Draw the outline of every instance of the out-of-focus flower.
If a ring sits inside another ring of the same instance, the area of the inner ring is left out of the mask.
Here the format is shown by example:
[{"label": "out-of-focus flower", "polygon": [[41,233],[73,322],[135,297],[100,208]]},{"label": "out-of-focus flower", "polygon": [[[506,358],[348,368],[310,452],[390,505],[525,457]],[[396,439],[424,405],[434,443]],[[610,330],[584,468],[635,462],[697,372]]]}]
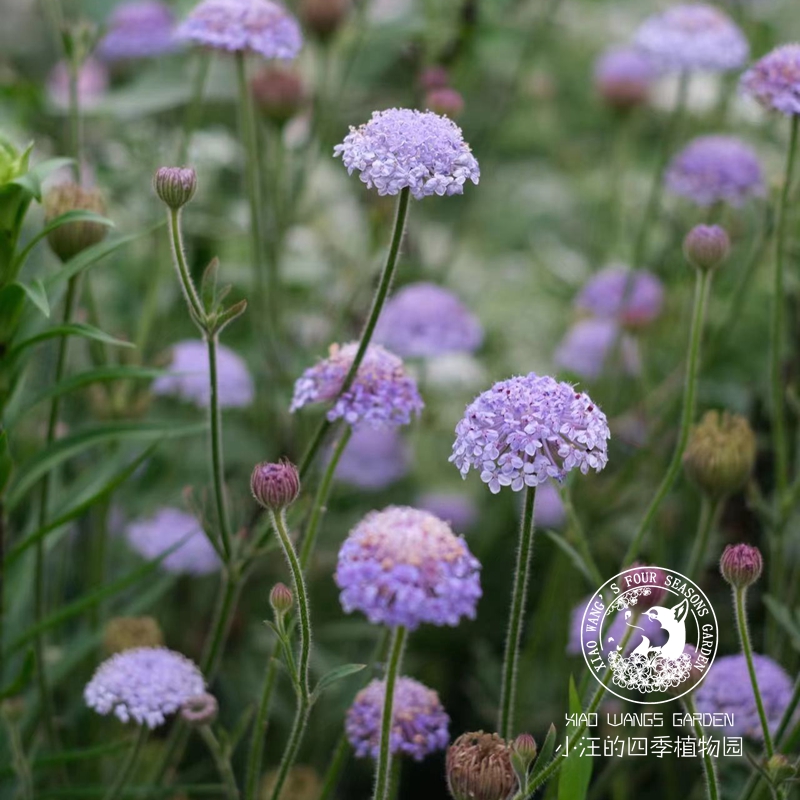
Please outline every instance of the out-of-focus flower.
[{"label": "out-of-focus flower", "polygon": [[464,99],[460,92],[450,87],[441,87],[429,91],[425,97],[425,104],[426,108],[438,114],[453,118],[457,118],[463,113],[464,107]]},{"label": "out-of-focus flower", "polygon": [[479,732],[461,734],[448,749],[446,760],[446,773],[449,792],[454,800],[508,800],[518,787],[518,781],[512,766],[512,749],[497,733],[490,734]]},{"label": "out-of-focus flower", "polygon": [[447,69],[440,65],[432,65],[424,69],[420,74],[418,78],[418,82],[421,89],[428,91],[449,87],[450,79],[449,74]]},{"label": "out-of-focus flower", "polygon": [[216,719],[218,712],[218,701],[214,696],[206,692],[190,697],[182,704],[181,711],[181,716],[184,721],[192,726],[198,726],[209,725]]},{"label": "out-of-focus flower", "polygon": [[251,475],[251,491],[257,502],[267,509],[273,511],[281,511],[294,503],[300,492],[300,478],[298,470],[291,462],[285,460],[280,462],[262,462],[255,467]]},{"label": "out-of-focus flower", "polygon": [[420,496],[417,503],[418,507],[433,514],[448,523],[455,531],[462,533],[472,527],[478,518],[478,511],[474,502],[471,498],[462,493],[432,492]]},{"label": "out-of-focus flower", "polygon": [[626,327],[638,327],[651,323],[661,314],[664,298],[664,288],[659,278],[646,270],[631,270],[625,266],[611,265],[593,275],[582,288],[575,300],[575,307],[596,317],[615,319]]},{"label": "out-of-focus flower", "polygon": [[410,462],[408,450],[398,431],[394,428],[366,428],[357,428],[353,433],[342,454],[335,473],[337,480],[366,490],[376,490],[384,488],[399,480],[408,473]]},{"label": "out-of-focus flower", "polygon": [[272,0],[202,0],[177,28],[176,38],[199,45],[231,52],[254,52],[268,59],[290,60],[296,57],[302,46],[302,34],[299,24],[293,15],[282,5]]},{"label": "out-of-focus flower", "polygon": [[[109,78],[107,69],[101,62],[93,58],[87,58],[79,70],[77,86],[79,104],[83,110],[90,110],[98,106],[106,93],[109,85]],[[48,95],[53,105],[60,109],[65,110],[70,106],[69,89],[70,78],[68,64],[64,61],[60,61],[53,69],[48,79]]]},{"label": "out-of-focus flower", "polygon": [[473,352],[480,347],[483,340],[483,329],[475,315],[449,290],[428,282],[419,282],[405,286],[396,292],[385,305],[374,332],[374,341],[385,345],[393,352],[404,358],[423,358],[461,352]]},{"label": "out-of-focus flower", "polygon": [[302,77],[298,71],[285,67],[270,65],[260,70],[251,80],[251,90],[257,107],[266,117],[279,125],[284,125],[301,110],[306,101],[306,90]]},{"label": "out-of-focus flower", "polygon": [[748,58],[749,48],[746,38],[736,24],[719,8],[705,4],[680,4],[672,7],[647,19],[639,28],[635,37],[635,45],[652,59],[661,68],[672,71],[699,70],[719,72],[741,68]]},{"label": "out-of-focus flower", "polygon": [[467,179],[478,185],[480,174],[478,163],[464,139],[461,129],[451,120],[431,112],[393,108],[384,111],[374,112],[370,121],[358,128],[352,128],[342,143],[334,148],[334,156],[341,156],[349,174],[359,171],[361,180],[370,188],[375,187],[380,195],[396,195],[406,187],[417,200],[432,195],[447,195],[462,194]]},{"label": "out-of-focus flower", "polygon": [[[449,719],[435,691],[408,677],[399,677],[395,683],[392,712],[392,724],[390,738],[390,752],[394,755],[406,755],[419,762],[434,751],[446,749],[449,739],[448,727]],[[357,757],[378,758],[380,745],[382,712],[385,696],[385,680],[373,680],[369,685],[358,693],[346,716],[345,731]]]},{"label": "out-of-focus flower", "polygon": [[140,617],[116,617],[109,620],[104,629],[103,636],[104,649],[109,655],[131,649],[142,647],[158,647],[164,644],[163,634],[157,621],[153,617],[144,616]]},{"label": "out-of-focus flower", "polygon": [[577,468],[585,475],[591,469],[600,472],[607,463],[607,440],[610,436],[605,414],[594,404],[586,393],[576,391],[571,384],[531,373],[499,382],[475,399],[467,408],[456,428],[456,436],[450,461],[455,463],[464,478],[472,468],[480,471],[481,480],[496,494],[504,486],[510,486],[513,491],[520,491],[527,486],[535,486],[551,478],[562,480],[570,470]]},{"label": "out-of-focus flower", "polygon": [[558,367],[586,380],[596,380],[609,368],[613,368],[615,364],[606,362],[618,351],[623,371],[630,375],[637,375],[641,369],[639,350],[636,340],[623,331],[613,319],[586,318],[578,321],[570,328],[555,351],[554,362]]},{"label": "out-of-focus flower", "polygon": [[301,0],[299,14],[305,26],[323,40],[329,39],[341,26],[349,13],[351,5],[351,0]]},{"label": "out-of-focus flower", "polygon": [[328,420],[334,421],[340,418],[353,427],[365,424],[375,427],[404,425],[410,423],[412,414],[419,414],[424,405],[418,391],[415,380],[407,374],[400,358],[379,345],[369,345],[352,386],[345,393],[338,397],[358,349],[358,343],[352,342],[341,346],[334,344],[329,349],[329,356],[304,372],[295,384],[291,413],[310,403],[336,401],[327,414]]},{"label": "out-of-focus flower", "polygon": [[164,724],[166,716],[176,713],[188,699],[205,691],[205,681],[197,666],[183,655],[163,647],[143,647],[122,652],[112,656],[101,664],[84,690],[84,698],[87,705],[101,715],[113,714],[124,723],[132,721],[152,729]]},{"label": "out-of-focus flower", "polygon": [[160,566],[168,572],[190,574],[200,576],[218,571],[220,567],[220,560],[214,548],[209,542],[198,521],[191,515],[179,509],[166,507],[159,509],[153,516],[135,521],[129,524],[125,530],[125,535],[129,545],[147,560],[154,560],[185,539],[181,545],[162,560]]},{"label": "out-of-focus flower", "polygon": [[566,519],[566,511],[558,489],[550,480],[537,486],[534,508],[534,525],[538,528],[558,529],[563,526]]},{"label": "out-of-focus flower", "polygon": [[[96,189],[86,189],[70,181],[57,185],[49,190],[44,199],[45,221],[48,225],[61,215],[73,211],[89,211],[101,215],[106,214],[106,206],[102,193]],[[66,262],[84,250],[102,241],[106,236],[108,229],[105,225],[91,221],[77,221],[62,225],[50,231],[47,237],[50,247],[62,262]]]},{"label": "out-of-focus flower", "polygon": [[688,262],[697,269],[703,271],[709,271],[718,267],[728,258],[731,248],[730,239],[725,229],[718,225],[697,225],[686,235],[683,245],[683,251]]},{"label": "out-of-focus flower", "polygon": [[441,626],[456,626],[462,617],[475,618],[477,600],[481,597],[479,562],[472,556],[463,539],[454,535],[448,524],[428,512],[408,507],[388,507],[382,511],[369,513],[351,532],[340,549],[335,579],[341,591],[341,603],[347,613],[360,609],[372,623],[406,627],[412,630],[425,623]]},{"label": "out-of-focus flower", "polygon": [[778,111],[786,115],[800,115],[800,44],[787,44],[773,50],[759,60],[742,76],[740,86],[742,91],[752,96],[765,108]]},{"label": "out-of-focus flower", "polygon": [[596,61],[594,69],[594,82],[600,96],[612,107],[622,110],[633,108],[646,102],[652,85],[657,75],[657,71],[651,59],[645,54],[637,50],[628,48],[608,50]]},{"label": "out-of-focus flower", "polygon": [[106,61],[117,61],[156,57],[173,51],[177,47],[173,35],[175,19],[170,7],[159,0],[132,0],[120,4],[113,11],[108,22],[107,32],[100,41],[97,48],[98,55]]},{"label": "out-of-focus flower", "polygon": [[[753,692],[746,659],[742,653],[717,658],[694,696],[698,712],[726,714],[731,715],[731,724],[724,728],[725,734],[733,736],[743,736],[756,740],[763,740],[763,733]],[[770,732],[774,735],[792,694],[792,681],[782,667],[767,656],[753,654],[754,667]]]},{"label": "out-of-focus flower", "polygon": [[[200,340],[184,340],[173,345],[169,367],[170,374],[157,377],[152,386],[153,393],[160,396],[174,396],[201,407],[209,407],[210,397],[208,355],[206,345]],[[226,346],[217,344],[217,361],[219,402],[221,407],[248,407],[253,401],[255,391],[252,379],[243,360],[236,353]]]},{"label": "out-of-focus flower", "polygon": [[760,579],[763,569],[763,558],[758,548],[745,544],[727,545],[720,560],[720,571],[726,582],[736,589],[746,589]]},{"label": "out-of-focus flower", "polygon": [[751,199],[765,194],[764,178],[758,156],[752,148],[737,138],[724,135],[711,135],[696,138],[672,159],[664,176],[667,190],[704,207],[723,202],[738,208]]}]

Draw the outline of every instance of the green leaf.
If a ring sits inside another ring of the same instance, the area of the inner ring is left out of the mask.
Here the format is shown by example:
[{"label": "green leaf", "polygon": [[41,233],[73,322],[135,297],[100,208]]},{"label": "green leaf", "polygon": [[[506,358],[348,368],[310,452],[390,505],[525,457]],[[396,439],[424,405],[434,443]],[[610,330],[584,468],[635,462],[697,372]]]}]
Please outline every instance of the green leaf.
[{"label": "green leaf", "polygon": [[[581,757],[579,753],[572,751],[566,759],[560,774],[558,788],[558,800],[585,800],[592,772],[593,762],[592,757]],[[571,714],[583,714],[583,707],[572,676],[570,676],[569,689],[569,709]],[[575,730],[575,726],[567,725],[567,737],[569,738]]]},{"label": "green leaf", "polygon": [[557,733],[555,726],[551,723],[544,742],[539,750],[536,760],[530,774],[531,781],[537,774],[543,770],[552,759],[555,748]]},{"label": "green leaf", "polygon": [[51,446],[41,451],[20,468],[16,479],[10,488],[7,499],[7,510],[12,512],[24,498],[26,494],[45,474],[65,461],[96,445],[111,441],[138,441],[159,440],[196,435],[207,430],[207,423],[177,426],[172,422],[112,422],[78,431],[54,442]]},{"label": "green leaf", "polygon": [[34,279],[28,284],[18,281],[13,285],[19,286],[25,294],[42,314],[48,319],[50,316],[50,307],[46,291],[42,282],[38,279]]},{"label": "green leaf", "polygon": [[593,580],[590,570],[579,552],[557,532],[549,529],[544,529],[543,533],[549,537],[564,553],[578,570],[586,579],[590,586],[594,586],[597,582]]},{"label": "green leaf", "polygon": [[129,348],[136,347],[133,343],[116,338],[93,326],[82,323],[71,323],[52,327],[13,346],[7,355],[7,359],[12,360],[16,358],[27,349],[54,338],[60,338],[66,336],[77,336],[83,338],[102,342],[106,344]]},{"label": "green leaf", "polygon": [[800,626],[796,617],[788,607],[783,604],[771,595],[764,595],[763,600],[769,611],[778,623],[788,635],[794,649],[800,651]]},{"label": "green leaf", "polygon": [[[41,756],[32,760],[31,765],[34,771],[39,771],[66,763],[90,761],[125,750],[129,750],[131,744],[123,739],[91,747],[68,750]],[[15,773],[12,767],[0,768],[0,779],[13,777]]]},{"label": "green leaf", "polygon": [[353,663],[340,666],[332,670],[323,676],[319,681],[312,694],[312,698],[316,699],[330,686],[343,679],[359,672],[366,668],[366,664],[357,664]]},{"label": "green leaf", "polygon": [[[70,158],[52,158],[37,165],[26,173],[16,178],[9,182],[20,187],[39,202],[41,202],[42,196],[42,183],[52,173],[64,167],[73,164],[74,160]],[[28,155],[33,146],[32,142],[25,154]]]},{"label": "green leaf", "polygon": [[243,299],[214,316],[211,323],[213,330],[217,333],[221,332],[225,327],[245,312],[247,307],[247,300]]},{"label": "green leaf", "polygon": [[0,700],[16,696],[24,690],[30,681],[34,672],[35,661],[34,650],[29,650],[26,654],[22,665],[16,676],[10,684],[0,689]]}]

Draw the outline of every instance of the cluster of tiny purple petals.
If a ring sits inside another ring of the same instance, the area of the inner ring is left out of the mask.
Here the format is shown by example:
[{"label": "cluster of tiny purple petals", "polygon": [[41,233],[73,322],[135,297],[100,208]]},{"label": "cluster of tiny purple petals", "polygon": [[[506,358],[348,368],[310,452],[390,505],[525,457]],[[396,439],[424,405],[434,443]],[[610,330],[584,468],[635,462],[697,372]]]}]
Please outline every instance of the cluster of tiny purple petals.
[{"label": "cluster of tiny purple petals", "polygon": [[531,373],[499,382],[475,399],[456,428],[456,436],[450,461],[454,462],[464,478],[474,467],[494,494],[505,485],[516,491],[535,486],[551,478],[562,480],[567,473],[577,467],[584,475],[591,469],[600,472],[607,464],[607,442],[610,434],[605,414],[586,395],[567,383]]},{"label": "cluster of tiny purple petals", "polygon": [[153,729],[163,724],[167,716],[178,711],[187,700],[205,692],[205,682],[201,673],[194,663],[182,655],[163,647],[143,647],[126,650],[112,656],[100,665],[84,691],[84,698],[87,705],[101,715],[113,714],[125,724],[132,720],[138,724]]},{"label": "cluster of tiny purple petals", "polygon": [[353,529],[340,549],[335,579],[341,591],[340,600],[347,614],[355,610],[363,612],[371,623],[405,627],[412,630],[425,623],[441,626],[456,626],[463,617],[474,619],[477,602],[481,595],[479,563],[470,552],[463,539],[456,536],[448,524],[428,512],[408,507],[390,507],[382,511],[372,511]]},{"label": "cluster of tiny purple petals", "polygon": [[575,302],[577,308],[596,317],[612,318],[627,326],[641,326],[654,321],[660,314],[663,308],[664,294],[663,284],[657,276],[645,270],[632,271],[626,267],[612,265],[601,270],[592,276],[577,295]]},{"label": "cluster of tiny purple petals", "polygon": [[366,427],[354,431],[342,454],[335,473],[337,480],[364,489],[375,490],[383,488],[404,477],[409,469],[409,452],[396,428],[372,428]]},{"label": "cluster of tiny purple petals", "polygon": [[[698,712],[728,714],[732,716],[732,724],[726,728],[727,735],[744,736],[757,740],[764,739],[745,655],[737,654],[716,659],[706,678],[695,694]],[[792,695],[792,681],[782,667],[766,656],[753,654],[754,666],[770,731],[774,735]]]},{"label": "cluster of tiny purple petals", "polygon": [[374,427],[393,427],[408,424],[413,414],[419,414],[424,405],[414,379],[408,375],[400,358],[379,345],[369,345],[350,389],[338,396],[358,350],[358,342],[330,346],[328,357],[305,371],[295,384],[290,411],[293,412],[308,404],[336,400],[326,416],[331,421],[341,419],[354,428],[364,424]]},{"label": "cluster of tiny purple petals", "polygon": [[[449,741],[449,718],[442,705],[436,692],[415,680],[401,676],[395,683],[390,741],[390,752],[394,755],[404,755],[420,761],[433,752],[445,749]],[[376,760],[379,755],[383,706],[385,697],[385,681],[376,679],[358,693],[346,716],[345,731],[357,757],[371,757]]]},{"label": "cluster of tiny purple petals", "polygon": [[108,30],[99,43],[96,51],[105,61],[113,61],[156,57],[174,51],[176,44],[173,34],[175,21],[171,9],[159,0],[132,0],[116,7],[109,20]]},{"label": "cluster of tiny purple petals", "polygon": [[742,76],[740,84],[741,90],[755,98],[765,108],[776,110],[786,115],[800,115],[800,44],[794,43],[778,47],[760,59]]},{"label": "cluster of tiny purple petals", "polygon": [[208,47],[233,52],[255,52],[268,59],[290,60],[297,56],[303,44],[301,29],[298,22],[284,6],[272,0],[202,0],[178,28],[176,38]]},{"label": "cluster of tiny purple petals", "polygon": [[466,306],[451,292],[432,283],[420,282],[404,286],[387,302],[374,332],[374,340],[387,346],[392,351],[405,358],[420,358],[433,357],[450,353],[473,352],[482,344],[483,330],[481,324]]},{"label": "cluster of tiny purple petals", "polygon": [[380,195],[396,195],[406,187],[417,200],[432,195],[447,195],[462,194],[467,179],[478,185],[480,174],[478,163],[464,139],[461,130],[452,120],[432,112],[393,108],[374,113],[370,121],[358,128],[352,128],[342,143],[334,148],[334,156],[341,156],[349,175],[358,170],[361,180],[370,188],[375,187]]},{"label": "cluster of tiny purple petals", "polygon": [[764,196],[765,190],[764,178],[758,156],[752,148],[737,138],[723,135],[710,135],[696,138],[674,157],[667,170],[665,177],[666,186],[671,192],[688,199],[700,206],[708,206],[723,202],[738,208],[752,198]]},{"label": "cluster of tiny purple petals", "polygon": [[179,509],[166,507],[158,510],[153,516],[130,523],[125,530],[125,535],[130,547],[148,560],[154,560],[184,540],[180,545],[162,560],[160,566],[167,571],[173,573],[200,576],[216,572],[220,569],[220,561],[217,553],[210,543],[197,520],[191,515]]},{"label": "cluster of tiny purple petals", "polygon": [[637,375],[642,369],[637,341],[628,334],[622,332],[617,322],[612,319],[588,318],[576,322],[567,332],[554,354],[554,362],[558,367],[586,380],[595,380],[603,374],[607,367],[614,367],[614,363],[608,363],[618,345],[624,372],[631,375]]},{"label": "cluster of tiny purple petals", "polygon": [[674,6],[647,19],[639,28],[635,37],[635,45],[663,69],[674,71],[692,70],[723,71],[738,69],[745,63],[749,55],[749,46],[743,33],[727,14],[713,6],[705,4],[683,4]]},{"label": "cluster of tiny purple petals", "polygon": [[[162,396],[175,396],[201,407],[208,407],[210,403],[210,391],[208,353],[204,342],[197,340],[186,340],[173,345],[169,368],[170,374],[157,377],[152,386],[153,393]],[[217,351],[218,395],[221,407],[248,407],[253,401],[255,392],[252,378],[243,359],[228,347],[218,344]]]}]

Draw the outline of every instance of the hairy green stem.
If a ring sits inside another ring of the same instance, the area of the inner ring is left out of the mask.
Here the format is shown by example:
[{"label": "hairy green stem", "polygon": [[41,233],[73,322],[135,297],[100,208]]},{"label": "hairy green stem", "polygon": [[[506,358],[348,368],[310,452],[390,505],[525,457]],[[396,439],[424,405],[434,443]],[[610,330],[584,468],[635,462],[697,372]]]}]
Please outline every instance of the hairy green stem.
[{"label": "hairy green stem", "polygon": [[334,793],[338,784],[339,779],[346,763],[348,755],[350,751],[350,745],[345,734],[343,732],[339,737],[332,757],[328,767],[325,773],[321,791],[318,800],[330,800]]},{"label": "hairy green stem", "polygon": [[229,800],[238,800],[240,795],[237,787],[235,778],[229,757],[224,751],[217,738],[209,725],[203,725],[199,728],[199,732],[209,751],[225,788],[225,797]]},{"label": "hairy green stem", "polygon": [[698,571],[702,568],[708,548],[708,543],[710,534],[715,525],[723,506],[723,500],[716,498],[710,498],[703,494],[697,529],[690,557],[685,570],[685,575],[694,581]]},{"label": "hairy green stem", "polygon": [[[714,758],[708,752],[707,748],[702,748],[703,754],[703,762],[706,779],[707,790],[709,800],[719,800],[719,791]],[[684,700],[687,712],[691,715],[695,735],[698,741],[702,741],[704,737],[704,730],[697,717],[697,710],[691,692],[685,696]]]},{"label": "hairy green stem", "polygon": [[534,511],[536,491],[535,487],[526,488],[524,509],[519,534],[516,565],[514,575],[508,628],[502,672],[502,678],[498,724],[498,731],[501,737],[510,740],[513,735],[513,728],[519,655],[528,586],[534,535]]},{"label": "hairy green stem", "polygon": [[167,215],[173,259],[181,288],[192,318],[196,325],[202,330],[202,321],[205,315],[201,301],[194,286],[188,266],[186,262],[180,222],[180,210],[174,209],[169,209]]},{"label": "hairy green stem", "polygon": [[310,706],[309,696],[298,696],[298,704],[291,732],[280,763],[276,780],[271,796],[271,800],[280,800],[282,791],[290,770],[294,764],[308,721]]},{"label": "hairy green stem", "polygon": [[149,730],[146,725],[141,725],[139,729],[134,743],[122,764],[116,773],[115,777],[113,782],[104,796],[104,800],[115,800],[120,796],[121,792],[132,773],[138,760],[148,736]]},{"label": "hairy green stem", "polygon": [[245,800],[257,800],[259,783],[261,775],[261,767],[271,699],[276,681],[278,669],[278,644],[277,641],[271,652],[266,671],[247,758],[245,785]]}]

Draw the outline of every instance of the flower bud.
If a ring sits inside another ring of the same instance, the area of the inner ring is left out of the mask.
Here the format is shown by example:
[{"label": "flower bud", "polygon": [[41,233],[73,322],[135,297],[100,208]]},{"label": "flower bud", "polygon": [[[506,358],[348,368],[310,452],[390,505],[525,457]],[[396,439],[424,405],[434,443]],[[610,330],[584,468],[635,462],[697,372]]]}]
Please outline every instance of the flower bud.
[{"label": "flower bud", "polygon": [[[98,189],[85,189],[75,183],[69,182],[58,185],[49,191],[44,199],[45,221],[47,225],[58,217],[68,212],[81,210],[94,212],[101,215],[105,214],[106,209],[104,200]],[[107,232],[107,227],[101,223],[86,221],[76,221],[62,225],[49,232],[47,237],[50,247],[62,262],[66,262],[79,253],[103,240]]]},{"label": "flower bud", "polygon": [[292,608],[293,602],[293,595],[290,589],[284,583],[277,583],[270,592],[269,601],[272,608],[275,613],[281,615],[287,612]]},{"label": "flower bud", "polygon": [[262,506],[271,511],[279,511],[291,505],[296,499],[300,490],[300,478],[296,467],[287,460],[276,463],[263,462],[255,466],[251,478],[251,490],[254,497]]},{"label": "flower bud", "polygon": [[216,719],[218,711],[218,703],[215,697],[208,693],[203,693],[192,697],[185,701],[181,709],[181,717],[184,721],[193,726],[198,726],[210,725]]},{"label": "flower bud", "polygon": [[728,545],[725,549],[720,560],[720,570],[723,577],[734,589],[746,589],[758,580],[763,570],[763,558],[758,548],[744,544]]},{"label": "flower bud", "polygon": [[301,77],[298,72],[289,68],[273,66],[268,66],[258,72],[251,81],[251,90],[256,105],[264,114],[267,118],[279,125],[283,125],[300,111],[306,100],[306,90]]},{"label": "flower bud", "polygon": [[777,786],[785,781],[795,777],[797,773],[797,769],[785,755],[781,753],[776,753],[766,762],[765,766],[767,773],[770,777],[773,786]]},{"label": "flower bud", "polygon": [[691,265],[700,270],[705,271],[713,270],[724,262],[729,255],[731,246],[729,237],[725,229],[717,225],[696,225],[687,235],[684,240],[684,254]]},{"label": "flower bud", "polygon": [[457,117],[464,111],[464,101],[462,95],[454,89],[447,87],[443,87],[430,90],[426,95],[425,102],[426,107],[435,113],[447,116],[453,118]]},{"label": "flower bud", "polygon": [[445,88],[449,86],[449,73],[445,67],[438,65],[434,65],[426,68],[421,72],[418,78],[418,83],[421,88],[427,92],[437,89]]},{"label": "flower bud", "polygon": [[153,185],[159,198],[171,209],[178,210],[191,201],[196,191],[197,180],[195,170],[187,167],[160,167],[154,176]]},{"label": "flower bud", "polygon": [[751,427],[744,417],[726,412],[707,411],[699,423],[692,428],[686,450],[683,457],[683,465],[688,477],[705,493],[712,498],[720,498],[734,493],[744,488],[753,470],[756,454],[756,439]]},{"label": "flower bud", "polygon": [[301,19],[307,28],[323,40],[330,38],[341,26],[350,10],[351,0],[301,0],[299,11]]},{"label": "flower bud", "polygon": [[523,733],[518,735],[513,744],[513,748],[515,752],[529,763],[533,761],[537,754],[537,745],[532,735],[528,733]]},{"label": "flower bud", "polygon": [[456,800],[507,800],[518,787],[518,782],[513,769],[511,760],[512,750],[500,736],[479,732],[462,734],[448,749],[446,760],[447,783],[451,796]]},{"label": "flower bud", "polygon": [[163,634],[158,623],[154,618],[147,616],[141,617],[117,617],[109,620],[104,629],[104,636],[103,640],[105,651],[110,655],[130,649],[142,647],[158,647],[163,646],[164,642]]}]

